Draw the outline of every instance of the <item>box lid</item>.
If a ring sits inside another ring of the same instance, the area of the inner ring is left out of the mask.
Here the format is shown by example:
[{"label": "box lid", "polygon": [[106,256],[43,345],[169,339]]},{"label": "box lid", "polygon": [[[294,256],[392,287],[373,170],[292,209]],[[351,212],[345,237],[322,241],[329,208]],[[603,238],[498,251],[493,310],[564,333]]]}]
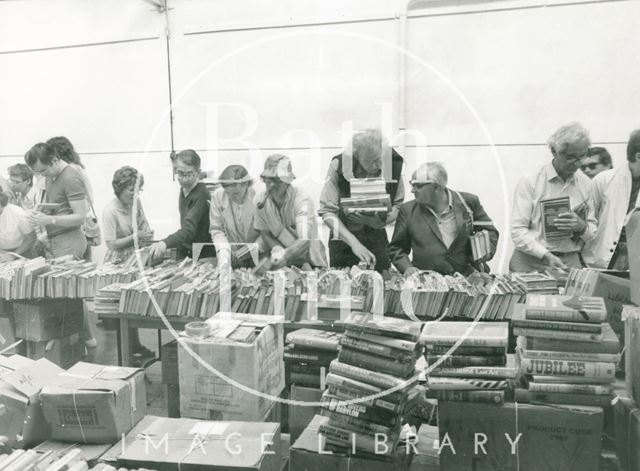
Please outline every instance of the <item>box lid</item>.
[{"label": "box lid", "polygon": [[32,399],[38,396],[41,389],[59,374],[64,372],[64,370],[46,359],[42,358],[27,365],[10,372],[5,373],[0,380],[0,382],[10,386],[21,395],[28,399]]},{"label": "box lid", "polygon": [[133,368],[101,365],[82,362],[78,362],[68,370],[60,373],[47,385],[47,389],[53,388],[96,391],[101,390],[112,391],[117,390],[125,386],[129,380],[139,373],[144,371],[139,368]]},{"label": "box lid", "polygon": [[0,378],[6,373],[31,364],[35,361],[24,356],[19,355],[15,354],[10,356],[0,355]]}]

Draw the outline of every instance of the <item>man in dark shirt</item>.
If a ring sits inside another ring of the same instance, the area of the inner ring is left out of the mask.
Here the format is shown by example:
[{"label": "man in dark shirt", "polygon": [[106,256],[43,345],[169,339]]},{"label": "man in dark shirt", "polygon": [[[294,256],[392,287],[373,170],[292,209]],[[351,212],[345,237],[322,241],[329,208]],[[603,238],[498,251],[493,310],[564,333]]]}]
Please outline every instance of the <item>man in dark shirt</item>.
[{"label": "man in dark shirt", "polygon": [[209,229],[209,205],[211,197],[209,190],[199,179],[201,163],[199,155],[194,150],[185,150],[178,153],[175,158],[174,171],[181,187],[179,199],[180,229],[167,237],[162,241],[154,243],[150,249],[152,258],[157,258],[163,256],[167,249],[176,248],[178,258],[193,257],[192,244],[197,243],[211,244],[201,249],[200,257],[212,257],[216,254],[212,245]]}]

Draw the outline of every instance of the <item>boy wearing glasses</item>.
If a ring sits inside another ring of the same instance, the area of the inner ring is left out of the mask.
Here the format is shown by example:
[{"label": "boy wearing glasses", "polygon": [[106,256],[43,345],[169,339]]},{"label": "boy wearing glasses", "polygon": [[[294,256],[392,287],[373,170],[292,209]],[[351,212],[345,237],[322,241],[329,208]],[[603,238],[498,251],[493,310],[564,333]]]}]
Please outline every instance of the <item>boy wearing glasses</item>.
[{"label": "boy wearing glasses", "polygon": [[585,262],[591,267],[607,269],[628,270],[629,266],[626,231],[624,225],[628,214],[640,206],[640,128],[631,133],[627,146],[627,165],[602,172],[593,179],[593,198],[598,221],[598,228],[595,237],[586,244],[584,251]]},{"label": "boy wearing glasses", "polygon": [[187,257],[193,258],[192,243],[204,243],[209,245],[203,247],[200,257],[215,257],[215,250],[211,244],[211,237],[209,231],[209,205],[211,194],[205,185],[199,179],[201,164],[200,156],[194,151],[189,149],[177,153],[174,162],[174,173],[180,184],[179,206],[180,222],[180,229],[167,237],[162,241],[154,243],[150,248],[150,254],[153,259],[163,257],[167,249],[176,248],[178,260]]},{"label": "boy wearing glasses", "polygon": [[582,162],[581,167],[582,172],[590,178],[592,179],[601,172],[613,168],[611,156],[605,148],[601,147],[591,147]]},{"label": "boy wearing glasses", "polygon": [[[534,175],[522,179],[517,183],[512,211],[511,234],[515,247],[509,267],[512,272],[544,272],[548,270],[564,272],[569,268],[580,268],[584,266],[581,253],[584,243],[594,237],[597,225],[591,193],[592,183],[589,177],[578,171],[582,160],[587,154],[590,143],[589,133],[581,124],[574,122],[561,127],[549,138],[548,143],[553,159]],[[543,234],[543,219],[541,213],[541,200],[569,196],[572,211],[561,213],[553,220],[553,225],[559,230],[573,233],[570,237],[544,239]]]},{"label": "boy wearing glasses", "polygon": [[248,244],[246,245],[231,245],[232,263],[233,268],[246,267],[253,267],[256,261],[252,256],[258,256],[264,249],[259,232],[255,229],[254,224],[257,209],[254,201],[255,193],[252,180],[245,167],[238,165],[229,165],[220,175],[219,182],[222,187],[215,190],[212,195],[209,215],[211,236],[217,250],[221,250],[229,244]]},{"label": "boy wearing glasses", "polygon": [[[475,227],[485,229],[489,232],[491,251],[481,262],[490,260],[495,252],[499,235],[492,221],[485,211],[476,195],[447,189],[448,176],[444,166],[437,161],[421,165],[412,175],[411,184],[415,199],[402,205],[399,211],[394,230],[393,236],[388,248],[389,257],[396,268],[405,275],[409,275],[420,270],[432,270],[448,275],[456,272],[466,275],[476,271],[472,257],[469,238],[473,232]],[[413,252],[413,260],[409,258],[409,252]]]}]

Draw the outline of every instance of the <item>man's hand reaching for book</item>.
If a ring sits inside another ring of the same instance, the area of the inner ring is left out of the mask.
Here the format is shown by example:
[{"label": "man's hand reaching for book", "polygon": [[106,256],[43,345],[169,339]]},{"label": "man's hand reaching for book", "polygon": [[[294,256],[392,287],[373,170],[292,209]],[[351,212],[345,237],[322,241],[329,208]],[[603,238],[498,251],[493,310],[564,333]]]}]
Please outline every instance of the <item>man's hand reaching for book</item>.
[{"label": "man's hand reaching for book", "polygon": [[585,231],[586,227],[586,222],[573,212],[560,213],[557,218],[554,219],[553,224],[560,230],[568,230],[574,233],[581,234]]},{"label": "man's hand reaching for book", "polygon": [[543,257],[543,261],[550,269],[560,271],[566,271],[568,268],[562,261],[560,258],[548,251]]}]

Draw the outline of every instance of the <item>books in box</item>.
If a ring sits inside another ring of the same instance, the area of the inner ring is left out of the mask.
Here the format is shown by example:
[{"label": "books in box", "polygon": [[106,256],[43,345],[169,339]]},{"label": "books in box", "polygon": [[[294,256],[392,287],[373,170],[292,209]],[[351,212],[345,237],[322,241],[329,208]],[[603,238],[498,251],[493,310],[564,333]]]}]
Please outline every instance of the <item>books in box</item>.
[{"label": "books in box", "polygon": [[49,438],[49,427],[43,415],[40,402],[40,392],[42,387],[47,384],[63,370],[46,359],[34,361],[16,355],[12,357],[3,359],[3,371],[0,375],[0,432],[9,438],[7,445],[17,448],[23,448],[40,442]]},{"label": "books in box", "polygon": [[51,426],[51,437],[56,440],[75,441],[86,443],[113,443],[124,433],[128,432],[146,413],[146,389],[143,369],[109,366],[80,362],[68,370],[57,375],[42,389],[40,396],[44,416]]}]

